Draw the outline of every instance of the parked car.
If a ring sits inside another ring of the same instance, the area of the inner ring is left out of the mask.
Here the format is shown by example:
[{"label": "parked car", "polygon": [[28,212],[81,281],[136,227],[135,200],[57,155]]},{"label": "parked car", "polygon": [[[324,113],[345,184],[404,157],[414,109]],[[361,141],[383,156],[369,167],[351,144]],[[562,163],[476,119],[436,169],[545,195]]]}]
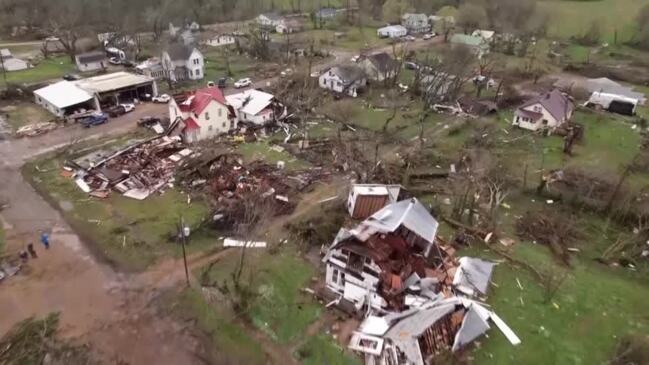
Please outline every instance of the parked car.
[{"label": "parked car", "polygon": [[120,104],[120,106],[124,108],[124,112],[127,113],[128,113],[134,110],[135,109],[135,105],[131,103],[126,103],[124,104]]},{"label": "parked car", "polygon": [[310,75],[310,77],[315,78],[319,77],[320,76],[320,72],[318,71],[313,71]]},{"label": "parked car", "polygon": [[65,74],[62,78],[67,81],[75,81],[81,79],[81,77],[79,75],[75,74]]},{"label": "parked car", "polygon": [[115,57],[111,57],[110,59],[109,57],[109,63],[115,65],[120,65],[122,62],[119,58]]},{"label": "parked car", "polygon": [[89,128],[93,126],[100,125],[106,123],[108,120],[108,116],[104,113],[100,112],[87,117],[80,120],[80,122],[84,127]]},{"label": "parked car", "polygon": [[222,89],[226,88],[227,84],[227,79],[226,77],[222,77],[217,80],[217,84],[218,88]]},{"label": "parked car", "polygon": [[413,62],[404,62],[404,68],[410,70],[418,70],[420,66],[417,64]]},{"label": "parked car", "polygon": [[104,108],[104,112],[110,116],[111,118],[115,118],[120,116],[126,113],[125,108],[121,105],[116,105],[108,108]]},{"label": "parked car", "polygon": [[147,116],[140,118],[139,122],[138,120],[138,125],[143,127],[147,127],[147,128],[158,123],[161,123],[161,119],[157,117]]},{"label": "parked car", "polygon": [[292,74],[293,72],[291,68],[288,68],[283,71],[280,72],[280,77],[284,78]]},{"label": "parked car", "polygon": [[252,82],[250,78],[244,78],[235,82],[234,85],[235,88],[243,88],[252,85]]},{"label": "parked car", "polygon": [[408,35],[403,37],[403,40],[410,42],[415,41],[416,39],[415,37],[411,35]]},{"label": "parked car", "polygon": [[432,33],[428,33],[423,36],[424,41],[425,40],[429,40],[435,37],[436,35],[436,33],[434,32],[430,32]]},{"label": "parked car", "polygon": [[356,55],[351,58],[351,62],[354,62],[355,63],[359,61],[361,57],[360,55]]},{"label": "parked car", "polygon": [[162,94],[152,98],[152,101],[155,103],[168,103],[171,99],[171,97],[167,94]]}]

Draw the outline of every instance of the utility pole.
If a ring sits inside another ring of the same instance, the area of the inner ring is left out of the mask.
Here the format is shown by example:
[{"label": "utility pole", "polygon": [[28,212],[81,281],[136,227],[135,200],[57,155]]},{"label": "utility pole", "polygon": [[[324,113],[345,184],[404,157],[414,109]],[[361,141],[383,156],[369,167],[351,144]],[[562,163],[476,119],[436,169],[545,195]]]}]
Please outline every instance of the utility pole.
[{"label": "utility pole", "polygon": [[180,229],[181,241],[183,258],[184,266],[186,277],[186,281],[188,288],[190,285],[187,262],[186,255],[186,248],[185,250],[186,242],[185,227],[184,223],[184,219],[182,215],[181,214],[180,221]]},{"label": "utility pole", "polygon": [[0,67],[2,68],[4,84],[5,84],[5,87],[7,87],[7,83],[6,68],[4,62],[4,55],[3,57],[1,50],[0,53]]}]

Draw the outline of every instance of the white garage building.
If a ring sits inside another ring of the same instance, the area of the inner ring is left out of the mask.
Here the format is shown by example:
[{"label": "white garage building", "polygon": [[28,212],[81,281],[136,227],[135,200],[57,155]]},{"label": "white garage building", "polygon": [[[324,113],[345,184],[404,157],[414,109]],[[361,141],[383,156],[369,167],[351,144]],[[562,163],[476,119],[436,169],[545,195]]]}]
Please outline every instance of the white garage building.
[{"label": "white garage building", "polygon": [[408,29],[401,25],[390,25],[385,27],[377,29],[377,33],[378,37],[383,38],[398,38],[408,35]]},{"label": "white garage building", "polygon": [[98,109],[99,107],[93,95],[78,87],[73,82],[65,81],[61,81],[34,91],[35,102],[43,107],[53,114],[60,118],[73,113],[74,111],[82,109]]},{"label": "white garage building", "polygon": [[74,81],[61,81],[34,91],[35,101],[56,116],[62,118],[83,109],[87,110],[94,109],[100,112],[103,107],[108,107],[122,103],[131,103],[134,99],[145,100],[158,94],[155,78],[124,72],[117,72]]}]

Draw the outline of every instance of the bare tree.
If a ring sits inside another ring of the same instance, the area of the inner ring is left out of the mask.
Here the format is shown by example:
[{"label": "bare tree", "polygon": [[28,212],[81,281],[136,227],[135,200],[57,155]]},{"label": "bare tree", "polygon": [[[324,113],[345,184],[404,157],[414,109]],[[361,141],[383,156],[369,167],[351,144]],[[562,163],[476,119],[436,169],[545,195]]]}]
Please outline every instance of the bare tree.
[{"label": "bare tree", "polygon": [[75,0],[67,0],[52,8],[51,14],[45,28],[46,32],[52,36],[57,37],[70,58],[71,62],[74,62],[74,58],[77,51],[77,42],[85,30],[84,11],[83,4]]}]

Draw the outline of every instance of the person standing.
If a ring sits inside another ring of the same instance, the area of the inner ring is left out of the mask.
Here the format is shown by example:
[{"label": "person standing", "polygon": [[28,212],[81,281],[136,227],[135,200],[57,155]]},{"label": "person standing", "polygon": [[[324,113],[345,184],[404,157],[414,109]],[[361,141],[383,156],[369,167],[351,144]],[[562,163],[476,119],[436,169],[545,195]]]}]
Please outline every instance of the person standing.
[{"label": "person standing", "polygon": [[30,243],[27,245],[27,249],[31,257],[34,259],[38,257],[36,252],[34,248],[32,243]]},{"label": "person standing", "polygon": [[44,231],[41,235],[41,241],[45,248],[45,249],[49,249],[49,235],[45,232]]}]

